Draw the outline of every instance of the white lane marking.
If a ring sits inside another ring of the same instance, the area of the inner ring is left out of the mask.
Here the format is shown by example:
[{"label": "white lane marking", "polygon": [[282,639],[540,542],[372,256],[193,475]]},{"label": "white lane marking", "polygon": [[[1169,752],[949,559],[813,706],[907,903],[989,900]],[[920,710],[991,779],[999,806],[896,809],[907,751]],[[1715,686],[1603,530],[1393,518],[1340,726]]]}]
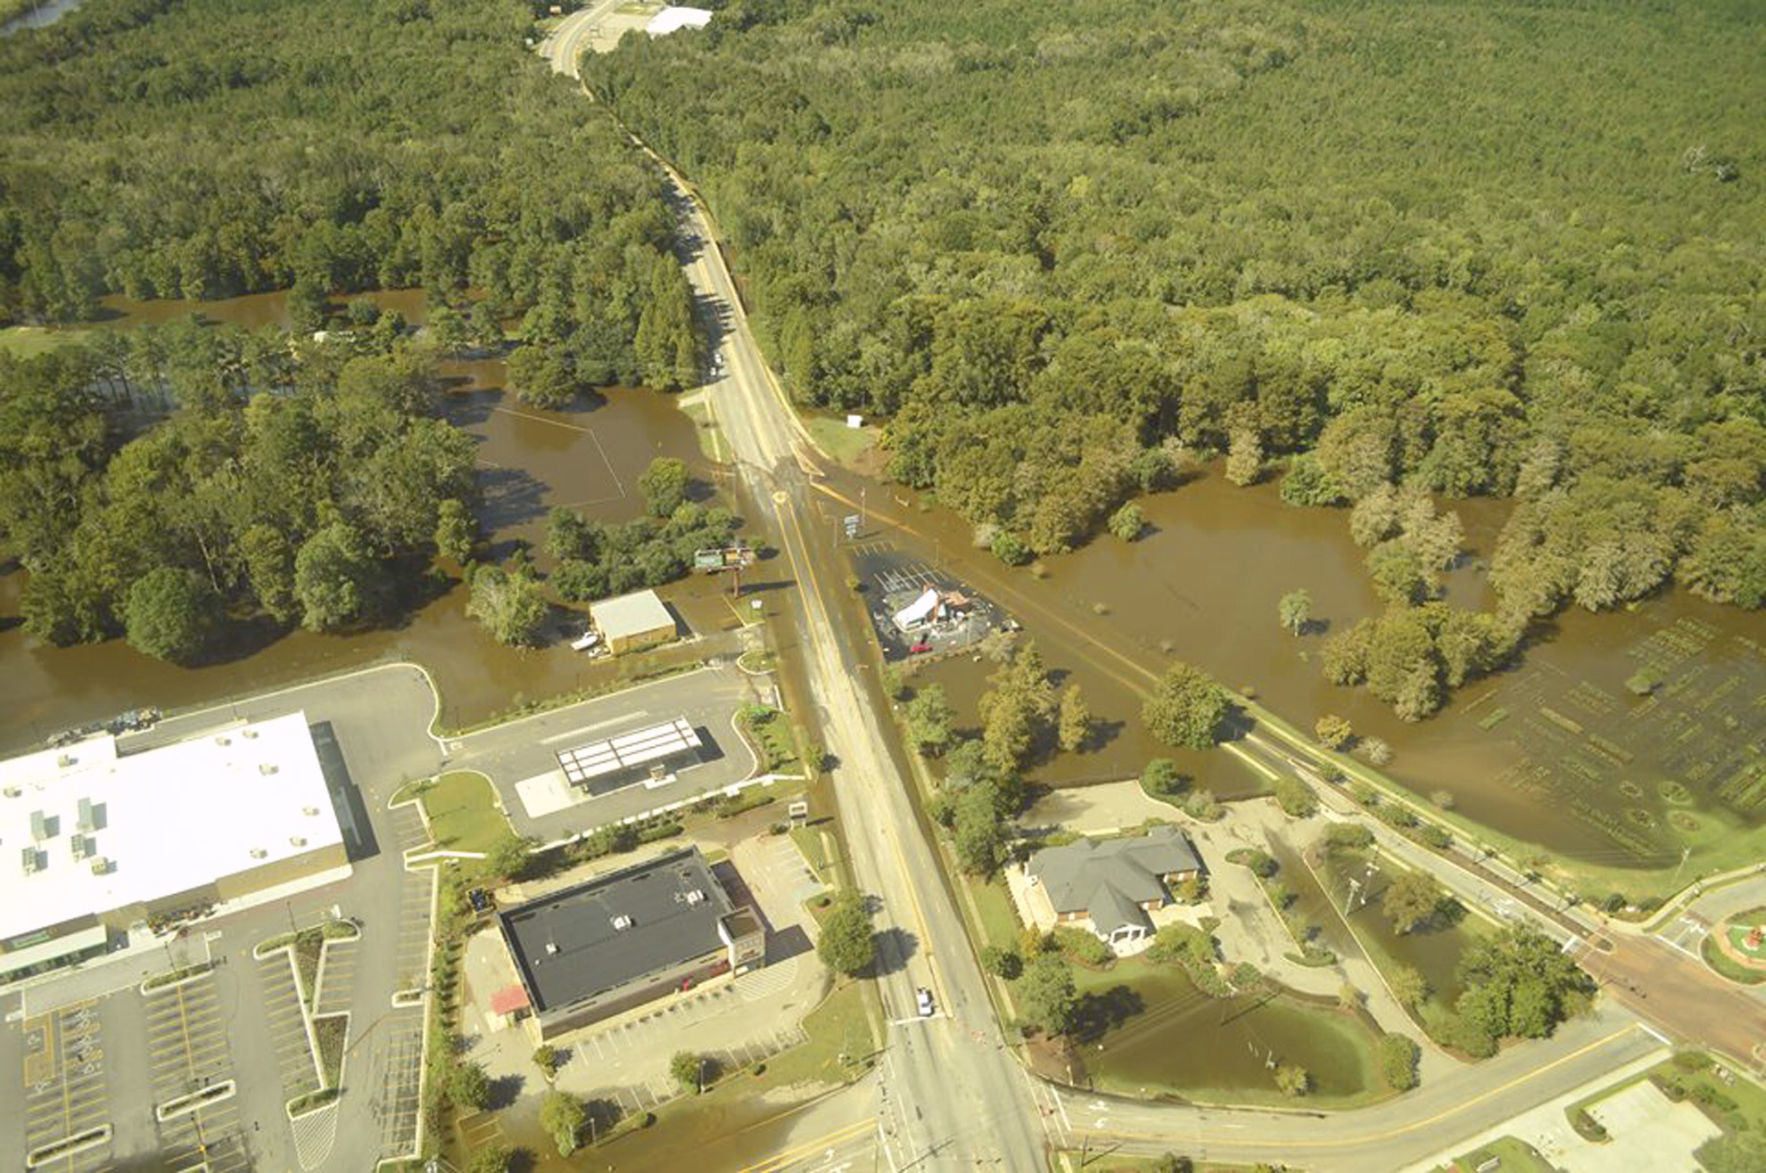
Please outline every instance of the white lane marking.
[{"label": "white lane marking", "polygon": [[618,717],[584,726],[550,737],[540,739],[539,744],[548,745],[575,738],[587,733],[610,726],[638,719],[648,715],[647,711],[641,709],[626,713]]}]

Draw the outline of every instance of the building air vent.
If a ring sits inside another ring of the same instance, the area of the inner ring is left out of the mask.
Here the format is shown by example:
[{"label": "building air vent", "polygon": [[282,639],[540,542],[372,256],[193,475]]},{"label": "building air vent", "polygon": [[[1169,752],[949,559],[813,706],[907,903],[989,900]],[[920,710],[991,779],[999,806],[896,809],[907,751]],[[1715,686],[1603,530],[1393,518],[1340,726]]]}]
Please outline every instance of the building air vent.
[{"label": "building air vent", "polygon": [[555,955],[559,952],[559,948],[555,941],[548,941],[546,948],[546,952],[549,957]]},{"label": "building air vent", "polygon": [[242,736],[246,739],[250,740],[258,738],[258,732],[254,729],[247,729],[242,732]]},{"label": "building air vent", "polygon": [[699,889],[692,889],[685,894],[685,900],[688,905],[696,905],[704,901],[705,895],[703,891]]},{"label": "building air vent", "polygon": [[289,841],[292,846],[297,847],[303,847],[307,845],[307,838],[300,836],[291,836]]},{"label": "building air vent", "polygon": [[318,808],[314,806],[309,805],[301,807],[303,815],[310,817],[316,816],[320,813]]},{"label": "building air vent", "polygon": [[107,857],[99,856],[93,858],[90,862],[90,867],[92,874],[101,876],[109,873],[112,867],[111,862]]},{"label": "building air vent", "polygon": [[260,860],[266,858],[268,853],[264,848],[251,848],[249,852],[251,858]]},{"label": "building air vent", "polygon": [[621,914],[612,918],[612,925],[615,930],[619,931],[623,931],[630,928],[633,923],[632,918],[628,915]]},{"label": "building air vent", "polygon": [[277,773],[280,768],[274,763],[265,762],[260,764],[258,768],[260,775],[267,776],[273,775]]},{"label": "building air vent", "polygon": [[4,789],[3,793],[6,798],[17,798],[22,796],[22,792],[21,788],[14,786],[9,786]]},{"label": "building air vent", "polygon": [[74,756],[70,754],[65,753],[58,755],[57,766],[62,769],[68,768],[75,764],[76,760]]},{"label": "building air vent", "polygon": [[221,746],[226,746],[230,745],[230,739],[223,735],[218,735],[214,737],[214,744]]}]

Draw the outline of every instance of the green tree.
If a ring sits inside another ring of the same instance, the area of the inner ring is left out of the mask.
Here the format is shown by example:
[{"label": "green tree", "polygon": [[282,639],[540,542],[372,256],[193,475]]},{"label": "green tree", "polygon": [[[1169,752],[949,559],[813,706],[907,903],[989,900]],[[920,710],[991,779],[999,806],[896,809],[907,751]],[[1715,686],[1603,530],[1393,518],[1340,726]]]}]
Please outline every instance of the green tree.
[{"label": "green tree", "polygon": [[240,535],[239,552],[244,561],[247,581],[260,606],[278,623],[290,623],[301,617],[295,586],[295,551],[281,530],[266,524],[256,524]]},{"label": "green tree", "polygon": [[586,1122],[586,1112],[580,1099],[573,1095],[554,1089],[546,1093],[542,1100],[539,1112],[539,1119],[542,1130],[553,1139],[561,1157],[569,1157],[579,1146],[580,1132]]},{"label": "green tree", "polygon": [[480,621],[486,630],[501,643],[513,646],[531,646],[536,643],[548,617],[549,609],[542,586],[526,568],[519,566],[509,569],[489,565],[478,567],[471,576],[467,613]]},{"label": "green tree", "polygon": [[449,1100],[458,1107],[475,1111],[487,1107],[490,1097],[490,1080],[483,1067],[477,1063],[461,1059],[452,1066],[447,1087]]},{"label": "green tree", "polygon": [[875,961],[875,936],[863,896],[856,891],[843,890],[835,898],[832,906],[822,925],[817,947],[819,957],[830,969],[854,977],[865,971]]},{"label": "green tree", "polygon": [[1065,1034],[1074,1027],[1080,1001],[1072,972],[1067,962],[1058,956],[1042,955],[1034,958],[1025,965],[1013,991],[1021,1011],[1027,1021],[1038,1026],[1051,1035]]},{"label": "green tree", "polygon": [[1400,966],[1391,973],[1389,983],[1395,998],[1405,1007],[1413,1009],[1420,1005],[1430,992],[1426,979],[1417,969],[1407,966]]},{"label": "green tree", "polygon": [[954,804],[953,839],[958,861],[965,871],[979,875],[990,875],[997,869],[1004,856],[1004,843],[994,789],[991,784],[983,783],[968,788],[961,793]]},{"label": "green tree", "polygon": [[159,567],[135,581],[129,589],[125,609],[127,637],[132,647],[154,658],[177,662],[188,661],[206,646],[220,604],[209,584],[194,572],[178,567]]},{"label": "green tree", "polygon": [[548,1044],[543,1044],[535,1050],[532,1058],[535,1065],[540,1071],[543,1077],[549,1082],[555,1078],[558,1068],[558,1054],[555,1048]]},{"label": "green tree", "polygon": [[1225,471],[1226,480],[1237,486],[1247,486],[1256,482],[1261,476],[1263,467],[1263,454],[1261,438],[1253,430],[1235,431],[1232,436]]},{"label": "green tree", "polygon": [[377,583],[377,568],[359,533],[345,522],[335,522],[319,530],[301,546],[294,564],[294,593],[302,614],[302,625],[313,631],[333,631],[363,620],[374,606]]},{"label": "green tree", "polygon": [[477,522],[464,502],[456,498],[447,498],[438,503],[434,542],[438,555],[463,565],[470,559],[476,538]]},{"label": "green tree", "polygon": [[506,366],[510,388],[521,401],[536,407],[550,409],[562,408],[574,400],[579,389],[574,373],[565,357],[552,349],[537,345],[523,345],[515,348],[507,357]]},{"label": "green tree", "polygon": [[1735,1132],[1725,1132],[1706,1141],[1693,1153],[1700,1166],[1707,1173],[1755,1173],[1766,1168],[1766,1135],[1755,1130]]},{"label": "green tree", "polygon": [[1113,535],[1125,542],[1132,542],[1138,539],[1146,528],[1146,520],[1138,505],[1133,502],[1129,502],[1120,507],[1109,519],[1108,528]]},{"label": "green tree", "polygon": [[1297,589],[1281,596],[1278,608],[1281,625],[1297,636],[1301,635],[1312,617],[1312,600],[1308,592],[1303,589]]},{"label": "green tree", "polygon": [[1388,1087],[1396,1091],[1405,1091],[1414,1088],[1418,1081],[1417,1067],[1420,1051],[1417,1044],[1407,1036],[1400,1034],[1385,1034],[1380,1039],[1378,1047],[1382,1076]]},{"label": "green tree", "polygon": [[691,478],[685,464],[677,458],[655,458],[639,477],[638,486],[651,516],[665,518],[671,516],[687,501]]},{"label": "green tree", "polygon": [[485,866],[491,875],[512,880],[521,878],[530,864],[533,842],[510,831],[499,838],[486,854]]},{"label": "green tree", "polygon": [[1317,799],[1311,787],[1305,782],[1294,776],[1284,774],[1273,782],[1273,791],[1278,804],[1285,814],[1293,818],[1307,818],[1317,812]]},{"label": "green tree", "polygon": [[1354,737],[1353,728],[1348,720],[1339,716],[1328,714],[1319,718],[1315,724],[1315,733],[1320,743],[1335,751],[1342,748]]},{"label": "green tree", "polygon": [[475,1151],[468,1162],[466,1169],[468,1173],[508,1173],[515,1151],[507,1144],[495,1143]]},{"label": "green tree", "polygon": [[467,325],[472,345],[479,350],[493,352],[500,349],[505,343],[505,334],[496,314],[488,302],[480,301],[473,304],[467,316]]},{"label": "green tree", "polygon": [[1382,896],[1381,906],[1396,932],[1402,935],[1431,924],[1440,913],[1447,899],[1446,894],[1437,881],[1421,872],[1405,871],[1389,883]]},{"label": "green tree", "polygon": [[1063,751],[1073,752],[1082,749],[1089,739],[1092,725],[1092,717],[1078,684],[1071,684],[1060,693],[1057,734],[1058,743]]},{"label": "green tree", "polygon": [[1222,689],[1203,673],[1185,664],[1175,663],[1167,670],[1143,705],[1143,720],[1150,732],[1163,743],[1176,747],[1199,749],[1210,748],[1220,740],[1228,710],[1228,702]]},{"label": "green tree", "polygon": [[1014,950],[994,945],[987,945],[982,950],[981,959],[983,967],[986,971],[1006,980],[1014,980],[1021,974],[1023,965],[1021,956]]},{"label": "green tree", "polygon": [[1148,760],[1140,779],[1143,791],[1152,797],[1169,797],[1182,793],[1188,786],[1188,779],[1183,775],[1174,761],[1162,758]]},{"label": "green tree", "polygon": [[943,687],[935,684],[919,690],[905,708],[910,736],[921,755],[935,756],[948,747],[953,737],[954,710],[947,700]]},{"label": "green tree", "polygon": [[1278,1088],[1285,1096],[1296,1098],[1304,1096],[1311,1089],[1311,1077],[1304,1067],[1293,1064],[1282,1064],[1276,1069],[1275,1080]]},{"label": "green tree", "polygon": [[692,1093],[702,1092],[706,1071],[707,1062],[702,1056],[690,1052],[683,1051],[673,1054],[670,1063],[670,1075],[682,1091]]}]

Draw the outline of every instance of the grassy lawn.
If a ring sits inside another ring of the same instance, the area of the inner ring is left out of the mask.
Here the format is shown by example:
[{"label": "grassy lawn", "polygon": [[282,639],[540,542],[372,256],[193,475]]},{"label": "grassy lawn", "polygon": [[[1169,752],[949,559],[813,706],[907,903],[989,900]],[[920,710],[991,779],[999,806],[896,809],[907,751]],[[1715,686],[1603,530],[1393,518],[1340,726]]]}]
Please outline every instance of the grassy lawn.
[{"label": "grassy lawn", "polygon": [[767,1061],[765,1074],[749,1082],[751,1087],[762,1082],[768,1087],[783,1087],[807,1081],[841,1083],[862,1073],[864,1060],[878,1049],[866,1003],[875,998],[874,985],[848,979],[834,989],[821,1004],[802,1019],[807,1041]]},{"label": "grassy lawn", "polygon": [[1019,945],[1022,928],[1004,879],[997,877],[984,881],[965,874],[962,879],[973,899],[980,916],[980,927],[984,944],[991,944],[1010,949]]},{"label": "grassy lawn", "polygon": [[452,771],[419,790],[436,846],[458,851],[486,852],[510,831],[508,821],[495,804],[495,794],[489,778],[475,771]]},{"label": "grassy lawn", "polygon": [[833,886],[836,881],[833,858],[829,854],[827,838],[821,828],[808,826],[795,826],[788,832],[805,860],[823,884]]},{"label": "grassy lawn", "polygon": [[25,358],[49,352],[67,344],[84,340],[91,331],[76,329],[51,329],[34,326],[14,326],[0,329],[0,348],[20,358]]},{"label": "grassy lawn", "polygon": [[1701,943],[1701,953],[1708,966],[1727,979],[1740,983],[1750,985],[1766,983],[1766,971],[1746,969],[1738,964],[1718,947],[1712,935],[1707,934]]},{"label": "grassy lawn", "polygon": [[1490,1144],[1456,1158],[1451,1164],[1438,1167],[1436,1173],[1458,1173],[1477,1169],[1485,1162],[1494,1158],[1500,1160],[1500,1173],[1554,1173],[1554,1167],[1531,1146],[1512,1137],[1502,1137]]},{"label": "grassy lawn", "polygon": [[794,734],[789,721],[781,711],[757,705],[750,705],[743,710],[740,719],[746,733],[758,747],[763,766],[770,772],[797,772],[801,770],[801,758]]},{"label": "grassy lawn", "polygon": [[854,429],[847,427],[843,418],[804,415],[803,421],[811,436],[820,447],[841,464],[852,466],[878,442],[879,430],[873,427]]}]

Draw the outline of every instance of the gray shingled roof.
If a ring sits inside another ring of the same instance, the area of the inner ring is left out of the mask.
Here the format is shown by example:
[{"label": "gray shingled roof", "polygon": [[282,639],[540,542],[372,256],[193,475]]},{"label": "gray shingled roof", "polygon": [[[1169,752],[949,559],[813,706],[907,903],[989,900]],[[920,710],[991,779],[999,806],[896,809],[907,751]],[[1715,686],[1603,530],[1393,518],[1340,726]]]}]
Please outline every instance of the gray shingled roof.
[{"label": "gray shingled roof", "polygon": [[[503,912],[499,916],[505,939],[536,1009],[541,1012],[560,1008],[661,972],[722,947],[718,921],[733,910],[728,895],[696,847],[672,851]],[[632,923],[625,929],[613,928],[614,916],[629,916]],[[690,903],[686,896],[695,890],[703,895]]]},{"label": "gray shingled roof", "polygon": [[1200,861],[1179,828],[1167,826],[1152,829],[1145,835],[1096,842],[1087,840],[1041,850],[1031,857],[1027,871],[1042,884],[1056,912],[1063,914],[1082,912],[1089,914],[1099,932],[1106,933],[1125,924],[1148,924],[1138,905],[1166,898],[1160,876],[1200,869]]}]

